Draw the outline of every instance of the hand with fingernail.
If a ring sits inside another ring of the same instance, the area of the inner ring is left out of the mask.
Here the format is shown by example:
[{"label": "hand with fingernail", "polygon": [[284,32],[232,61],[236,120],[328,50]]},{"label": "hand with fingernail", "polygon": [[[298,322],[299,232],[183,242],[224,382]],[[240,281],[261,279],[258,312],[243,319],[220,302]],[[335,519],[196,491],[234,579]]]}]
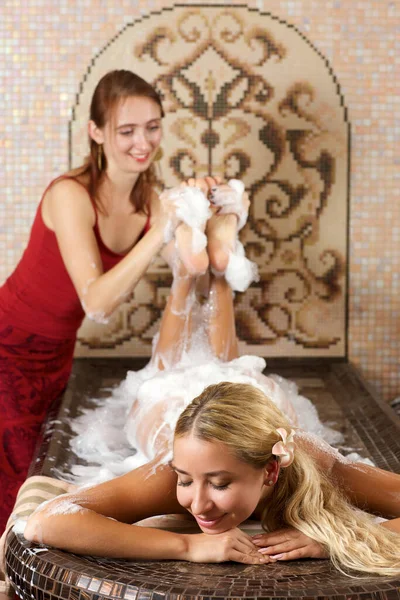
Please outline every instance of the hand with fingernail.
[{"label": "hand with fingernail", "polygon": [[243,182],[232,178],[227,184],[223,184],[211,187],[209,198],[212,205],[216,207],[218,215],[227,214],[235,214],[238,219],[238,231],[243,227],[247,220],[250,203],[247,193],[245,191]]},{"label": "hand with fingernail", "polygon": [[259,547],[259,554],[268,555],[271,559],[281,561],[290,560],[294,560],[302,558],[321,558],[319,559],[329,558],[329,555],[323,546],[298,530],[294,528],[284,528],[270,533],[260,534],[252,537],[252,542]]}]

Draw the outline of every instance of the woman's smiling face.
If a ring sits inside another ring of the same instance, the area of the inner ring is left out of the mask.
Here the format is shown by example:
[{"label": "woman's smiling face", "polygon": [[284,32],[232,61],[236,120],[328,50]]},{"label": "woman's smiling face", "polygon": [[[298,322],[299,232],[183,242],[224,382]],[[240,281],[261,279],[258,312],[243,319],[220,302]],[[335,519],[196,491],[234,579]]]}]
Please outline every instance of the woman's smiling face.
[{"label": "woman's smiling face", "polygon": [[174,457],[171,465],[178,475],[177,490],[178,502],[192,514],[203,532],[209,534],[217,534],[236,527],[245,520],[250,517],[258,505],[268,473],[265,468],[257,469],[237,458],[232,454],[227,446],[221,442],[201,440],[192,434],[179,437],[174,439]]},{"label": "woman's smiling face", "polygon": [[162,139],[161,110],[158,104],[152,98],[137,96],[130,96],[117,103],[103,128],[99,128],[91,121],[89,127],[90,136],[98,143],[103,145],[103,150],[106,156],[108,168],[113,172],[119,172],[134,174],[139,174],[147,169],[154,159]]}]

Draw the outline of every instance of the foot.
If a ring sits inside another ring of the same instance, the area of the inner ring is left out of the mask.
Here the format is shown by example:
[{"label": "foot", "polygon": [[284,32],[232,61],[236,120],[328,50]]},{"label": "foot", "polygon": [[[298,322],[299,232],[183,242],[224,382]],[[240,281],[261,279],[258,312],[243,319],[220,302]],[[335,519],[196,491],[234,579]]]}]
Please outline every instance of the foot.
[{"label": "foot", "polygon": [[175,230],[175,241],[176,257],[173,257],[181,262],[189,275],[194,276],[203,274],[207,269],[209,264],[207,250],[206,252],[207,240],[204,232],[207,221],[211,215],[209,202],[201,186],[193,185],[188,185],[184,183],[181,186],[174,188],[163,193],[164,202],[171,204],[175,207],[175,215],[180,221]]},{"label": "foot", "polygon": [[209,258],[205,247],[197,253],[192,247],[196,248],[194,241],[194,237],[196,233],[192,228],[185,223],[181,222],[178,226],[175,232],[176,266],[175,271],[173,268],[174,275],[176,270],[178,275],[183,273],[182,267],[187,274],[193,277],[204,274],[207,270],[209,265]]},{"label": "foot", "polygon": [[208,241],[208,255],[211,267],[218,273],[225,273],[228,264],[230,253],[234,251],[237,237],[237,227],[238,221],[235,214],[219,214],[215,211],[213,215],[209,220],[207,224],[206,233]]},{"label": "foot", "polygon": [[242,182],[237,180],[230,180],[229,183],[212,187],[210,197],[214,213],[208,222],[206,232],[208,240],[208,249],[210,264],[216,272],[224,273],[228,265],[230,254],[235,251],[237,240],[237,231],[242,228],[247,219],[249,204],[248,196],[244,191],[244,186]]},{"label": "foot", "polygon": [[237,227],[238,231],[243,228],[247,220],[250,202],[242,181],[234,179],[232,179],[226,184],[212,187],[211,189],[210,199],[212,203],[218,210],[218,214],[236,214],[238,221]]}]

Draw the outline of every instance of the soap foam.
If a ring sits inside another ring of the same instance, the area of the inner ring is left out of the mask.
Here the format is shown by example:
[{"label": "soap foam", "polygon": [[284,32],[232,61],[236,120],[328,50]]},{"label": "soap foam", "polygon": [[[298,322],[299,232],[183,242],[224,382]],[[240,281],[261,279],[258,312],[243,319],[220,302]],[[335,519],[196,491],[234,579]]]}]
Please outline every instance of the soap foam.
[{"label": "soap foam", "polygon": [[[264,392],[287,416],[291,424],[322,438],[330,444],[340,444],[343,439],[340,433],[321,423],[316,410],[310,400],[299,394],[295,384],[277,375],[269,377],[264,376],[265,360],[255,356],[245,356],[226,362],[215,357],[209,345],[207,331],[214,308],[212,292],[208,301],[200,306],[194,294],[190,294],[184,308],[175,313],[183,316],[191,312],[191,332],[185,330],[181,341],[180,358],[176,365],[174,353],[156,354],[158,333],[153,340],[153,358],[143,370],[128,372],[126,378],[108,397],[92,401],[93,408],[84,410],[78,418],[68,421],[74,434],[70,445],[77,456],[89,465],[74,465],[69,473],[56,472],[58,476],[80,485],[92,485],[116,477],[144,464],[159,455],[160,449],[167,449],[160,459],[160,465],[171,457],[172,436],[177,419],[184,408],[209,385],[225,381],[251,384]],[[180,187],[165,192],[167,201],[175,202],[177,216],[191,227],[194,233],[192,237],[195,252],[203,248],[204,225],[210,215],[209,204],[202,191],[194,187]],[[243,291],[258,277],[256,266],[245,257],[243,247],[237,238],[235,249],[231,254],[225,278],[234,290]],[[235,212],[241,220],[240,210],[248,214],[241,203],[245,185],[237,180],[230,180],[230,190],[222,190],[225,196],[220,203],[222,212]],[[161,363],[166,370],[158,369]]]},{"label": "soap foam", "polygon": [[[204,229],[207,221],[211,216],[211,212],[209,202],[204,194],[199,188],[190,186],[183,186],[165,190],[160,196],[161,202],[172,202],[175,207],[175,216],[182,222],[189,226],[192,230],[192,250],[195,254],[201,252],[207,245],[207,238],[204,233]],[[173,239],[174,230],[171,220],[166,225],[164,232],[164,241],[167,243]]]},{"label": "soap foam", "polygon": [[[228,265],[224,274],[227,282],[234,291],[244,292],[249,286],[253,282],[259,281],[258,267],[256,263],[251,261],[246,257],[244,248],[237,235],[234,247],[229,253]],[[248,210],[243,203],[243,196],[245,189],[243,181],[235,179],[231,179],[226,186],[222,186],[216,187],[213,193],[213,201],[215,205],[219,207],[218,214],[235,214],[238,219],[237,231],[240,231],[244,226],[247,220],[248,214]]]},{"label": "soap foam", "polygon": [[245,189],[244,183],[242,181],[235,179],[228,180],[227,186],[220,186],[215,189],[213,196],[213,200],[216,205],[220,207],[219,214],[225,214],[234,213],[238,218],[238,230],[242,229],[247,221],[248,211],[243,204],[243,196]]},{"label": "soap foam", "polygon": [[228,263],[225,273],[226,280],[230,286],[234,291],[244,292],[249,287],[252,282],[259,282],[259,277],[258,268],[256,263],[247,259],[243,246],[239,240],[236,240],[234,252],[230,252]]},{"label": "soap foam", "polygon": [[[168,439],[168,451],[159,462],[166,463],[172,456],[172,436],[177,419],[184,408],[209,385],[225,381],[251,384],[264,392],[288,417],[293,426],[298,426],[312,434],[313,443],[339,444],[344,440],[340,433],[321,423],[316,410],[310,400],[299,394],[295,384],[277,375],[269,377],[264,375],[265,361],[261,357],[246,355],[228,362],[221,361],[208,352],[204,341],[201,350],[196,344],[183,354],[178,364],[167,370],[159,370],[154,359],[144,368],[138,371],[129,371],[124,381],[112,391],[109,397],[95,401],[96,407],[84,411],[80,417],[70,421],[74,434],[71,444],[73,450],[78,457],[86,461],[89,465],[74,465],[69,473],[58,473],[64,478],[82,486],[93,485],[123,474],[146,463],[157,455],[157,442],[163,437]],[[352,459],[361,460],[357,454]],[[336,456],[337,450],[331,449]]]}]

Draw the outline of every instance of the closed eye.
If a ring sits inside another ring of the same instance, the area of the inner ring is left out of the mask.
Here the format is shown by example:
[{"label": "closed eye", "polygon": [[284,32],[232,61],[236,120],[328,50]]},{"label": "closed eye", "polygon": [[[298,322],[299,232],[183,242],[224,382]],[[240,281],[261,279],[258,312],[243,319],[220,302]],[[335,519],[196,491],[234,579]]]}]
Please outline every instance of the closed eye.
[{"label": "closed eye", "polygon": [[183,487],[187,487],[191,485],[192,481],[184,482],[178,480],[177,483],[177,485]]},{"label": "closed eye", "polygon": [[[220,485],[216,485],[210,482],[211,487],[216,490],[218,491],[222,491],[227,489],[229,486],[229,484]],[[189,487],[192,483],[192,481],[183,482],[178,480],[177,483],[178,486],[183,487]]]},{"label": "closed eye", "polygon": [[229,486],[229,484],[220,485],[216,485],[211,483],[210,485],[216,490],[222,491],[227,489]]}]

